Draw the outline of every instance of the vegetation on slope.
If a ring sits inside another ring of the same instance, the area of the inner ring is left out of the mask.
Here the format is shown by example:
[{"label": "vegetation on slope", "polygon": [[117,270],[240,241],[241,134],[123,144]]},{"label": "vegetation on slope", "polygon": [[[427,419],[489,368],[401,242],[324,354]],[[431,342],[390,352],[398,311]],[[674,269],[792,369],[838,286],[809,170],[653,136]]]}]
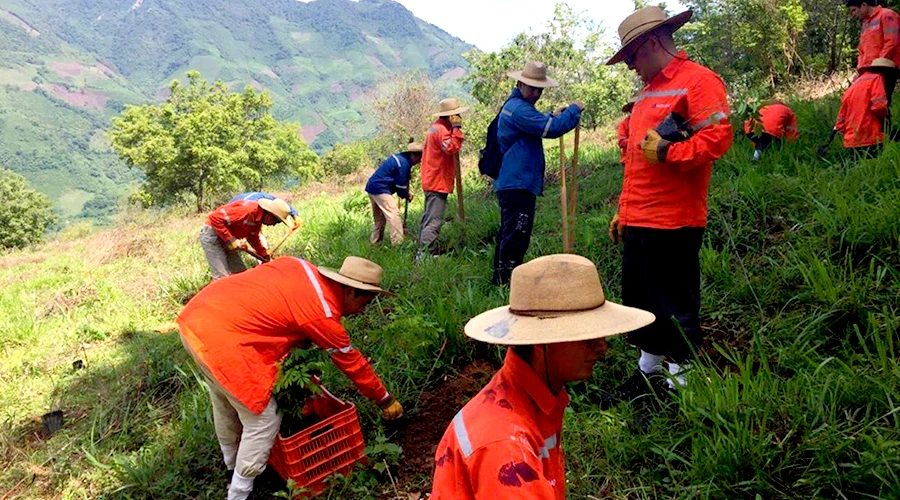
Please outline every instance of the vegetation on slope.
[{"label": "vegetation on slope", "polygon": [[[601,361],[592,380],[572,387],[573,401],[563,436],[569,467],[568,489],[573,497],[623,498],[893,498],[900,483],[900,365],[896,362],[900,319],[900,147],[890,143],[879,158],[855,163],[836,156],[826,163],[813,158],[814,148],[827,131],[836,103],[797,103],[803,139],[752,164],[750,145],[742,140],[715,166],[710,198],[710,218],[701,255],[703,278],[703,323],[711,337],[687,389],[647,423],[644,410],[627,405],[601,412],[595,403],[602,388],[610,388],[633,369],[637,353],[618,339],[610,356]],[[116,229],[55,242],[0,258],[0,343],[7,354],[0,362],[0,420],[4,425],[0,454],[8,464],[0,473],[0,490],[35,498],[220,498],[225,482],[215,443],[207,397],[175,334],[156,334],[152,327],[171,319],[185,300],[209,279],[196,236],[201,219],[158,218],[152,213],[136,214]],[[366,314],[347,322],[356,346],[369,356],[389,387],[409,409],[408,430],[385,427],[374,408],[333,368],[323,375],[328,388],[358,405],[368,444],[380,463],[392,463],[384,437],[400,441],[419,418],[440,429],[449,423],[429,420],[423,401],[476,360],[498,364],[502,350],[467,341],[461,330],[468,317],[506,302],[506,290],[489,286],[492,240],[498,220],[496,202],[472,169],[467,175],[466,226],[451,220],[442,235],[442,254],[413,266],[413,246],[370,248],[367,237],[371,215],[367,197],[356,189],[341,197],[326,192],[295,203],[305,224],[287,245],[287,251],[323,265],[337,266],[348,253],[370,257],[385,266],[387,285],[400,296],[379,299]],[[584,147],[577,250],[597,263],[611,299],[619,298],[620,250],[605,237],[622,179],[616,151]],[[358,470],[348,481],[338,480],[327,498],[388,498],[397,491],[426,491],[431,470],[426,466],[400,475]],[[556,187],[541,200],[530,257],[561,251]],[[67,428],[47,440],[39,438],[36,417],[54,408],[66,411]],[[423,209],[417,199],[409,219],[415,222]],[[72,360],[84,359],[86,368],[74,372]],[[400,457],[401,465],[422,457]]]}]

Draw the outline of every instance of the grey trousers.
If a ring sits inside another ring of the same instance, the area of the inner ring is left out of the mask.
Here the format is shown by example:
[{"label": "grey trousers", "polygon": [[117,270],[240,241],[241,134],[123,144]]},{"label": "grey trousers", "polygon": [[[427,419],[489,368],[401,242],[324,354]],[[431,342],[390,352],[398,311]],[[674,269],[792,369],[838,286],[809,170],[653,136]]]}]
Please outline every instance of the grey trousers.
[{"label": "grey trousers", "polygon": [[429,248],[438,237],[443,223],[448,193],[443,193],[425,191],[425,208],[421,224],[419,236],[419,249],[422,250]]},{"label": "grey trousers", "polygon": [[199,240],[202,247],[211,270],[213,280],[217,280],[228,275],[240,273],[246,269],[238,251],[234,250],[228,250],[215,232],[213,228],[205,224],[200,233]]}]

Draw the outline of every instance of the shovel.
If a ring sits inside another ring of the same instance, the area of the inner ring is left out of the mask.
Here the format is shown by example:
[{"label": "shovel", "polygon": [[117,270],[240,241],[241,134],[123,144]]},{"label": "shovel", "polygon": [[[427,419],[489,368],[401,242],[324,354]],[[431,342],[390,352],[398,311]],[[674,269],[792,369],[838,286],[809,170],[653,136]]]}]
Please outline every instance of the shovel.
[{"label": "shovel", "polygon": [[275,252],[280,248],[293,233],[302,226],[302,221],[295,221],[294,226],[290,230],[288,234],[277,244],[273,248],[269,253],[270,256],[274,256]]}]

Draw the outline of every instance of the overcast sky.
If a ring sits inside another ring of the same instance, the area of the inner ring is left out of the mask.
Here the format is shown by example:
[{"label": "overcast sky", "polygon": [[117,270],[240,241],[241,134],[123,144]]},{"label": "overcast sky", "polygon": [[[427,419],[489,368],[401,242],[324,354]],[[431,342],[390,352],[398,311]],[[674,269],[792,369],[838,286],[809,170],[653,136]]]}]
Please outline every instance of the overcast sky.
[{"label": "overcast sky", "polygon": [[[517,34],[530,29],[534,32],[540,32],[553,15],[555,0],[454,0],[449,2],[432,0],[395,0],[405,6],[418,17],[437,26],[485,51],[496,51]],[[619,23],[635,9],[632,0],[567,0],[566,2],[577,10],[584,11],[596,22],[607,29],[610,34],[614,35]],[[667,4],[672,10],[683,9],[678,1],[668,0]]]}]

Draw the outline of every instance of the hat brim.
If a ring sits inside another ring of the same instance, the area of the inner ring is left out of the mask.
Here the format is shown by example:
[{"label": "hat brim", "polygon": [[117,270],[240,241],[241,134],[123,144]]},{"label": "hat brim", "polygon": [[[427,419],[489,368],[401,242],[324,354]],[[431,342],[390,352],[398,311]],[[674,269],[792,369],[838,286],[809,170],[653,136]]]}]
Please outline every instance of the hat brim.
[{"label": "hat brim", "polygon": [[525,316],[512,313],[507,306],[489,310],[470,320],[465,327],[465,334],[469,337],[482,342],[503,345],[536,345],[580,341],[608,337],[636,330],[650,324],[655,320],[655,316],[649,312],[607,301],[602,305],[592,310],[531,316]]},{"label": "hat brim", "polygon": [[451,116],[459,114],[467,111],[471,108],[467,106],[462,106],[451,110],[445,111],[441,111],[433,114],[432,116],[437,117]]},{"label": "hat brim", "polygon": [[552,88],[559,87],[559,82],[548,77],[544,80],[537,80],[523,76],[523,71],[513,71],[507,73],[508,76],[516,80],[537,88]]},{"label": "hat brim", "polygon": [[397,296],[394,293],[383,289],[377,286],[372,285],[344,276],[333,270],[323,267],[319,267],[319,272],[327,278],[345,285],[362,290],[390,296]]},{"label": "hat brim", "polygon": [[631,48],[638,42],[643,40],[647,36],[662,27],[671,27],[673,32],[678,30],[692,18],[693,10],[687,10],[671,17],[633,38],[627,43],[606,62],[606,65],[612,65],[623,61],[629,53]]},{"label": "hat brim", "polygon": [[887,66],[877,66],[873,65],[871,66],[862,67],[857,69],[857,72],[860,73],[867,71],[873,72],[888,73],[897,73],[899,68]]},{"label": "hat brim", "polygon": [[274,201],[266,199],[261,199],[257,201],[260,208],[274,216],[287,226],[292,226],[287,222],[287,218],[291,215],[289,213],[286,217],[282,217],[273,211],[274,207]]}]

